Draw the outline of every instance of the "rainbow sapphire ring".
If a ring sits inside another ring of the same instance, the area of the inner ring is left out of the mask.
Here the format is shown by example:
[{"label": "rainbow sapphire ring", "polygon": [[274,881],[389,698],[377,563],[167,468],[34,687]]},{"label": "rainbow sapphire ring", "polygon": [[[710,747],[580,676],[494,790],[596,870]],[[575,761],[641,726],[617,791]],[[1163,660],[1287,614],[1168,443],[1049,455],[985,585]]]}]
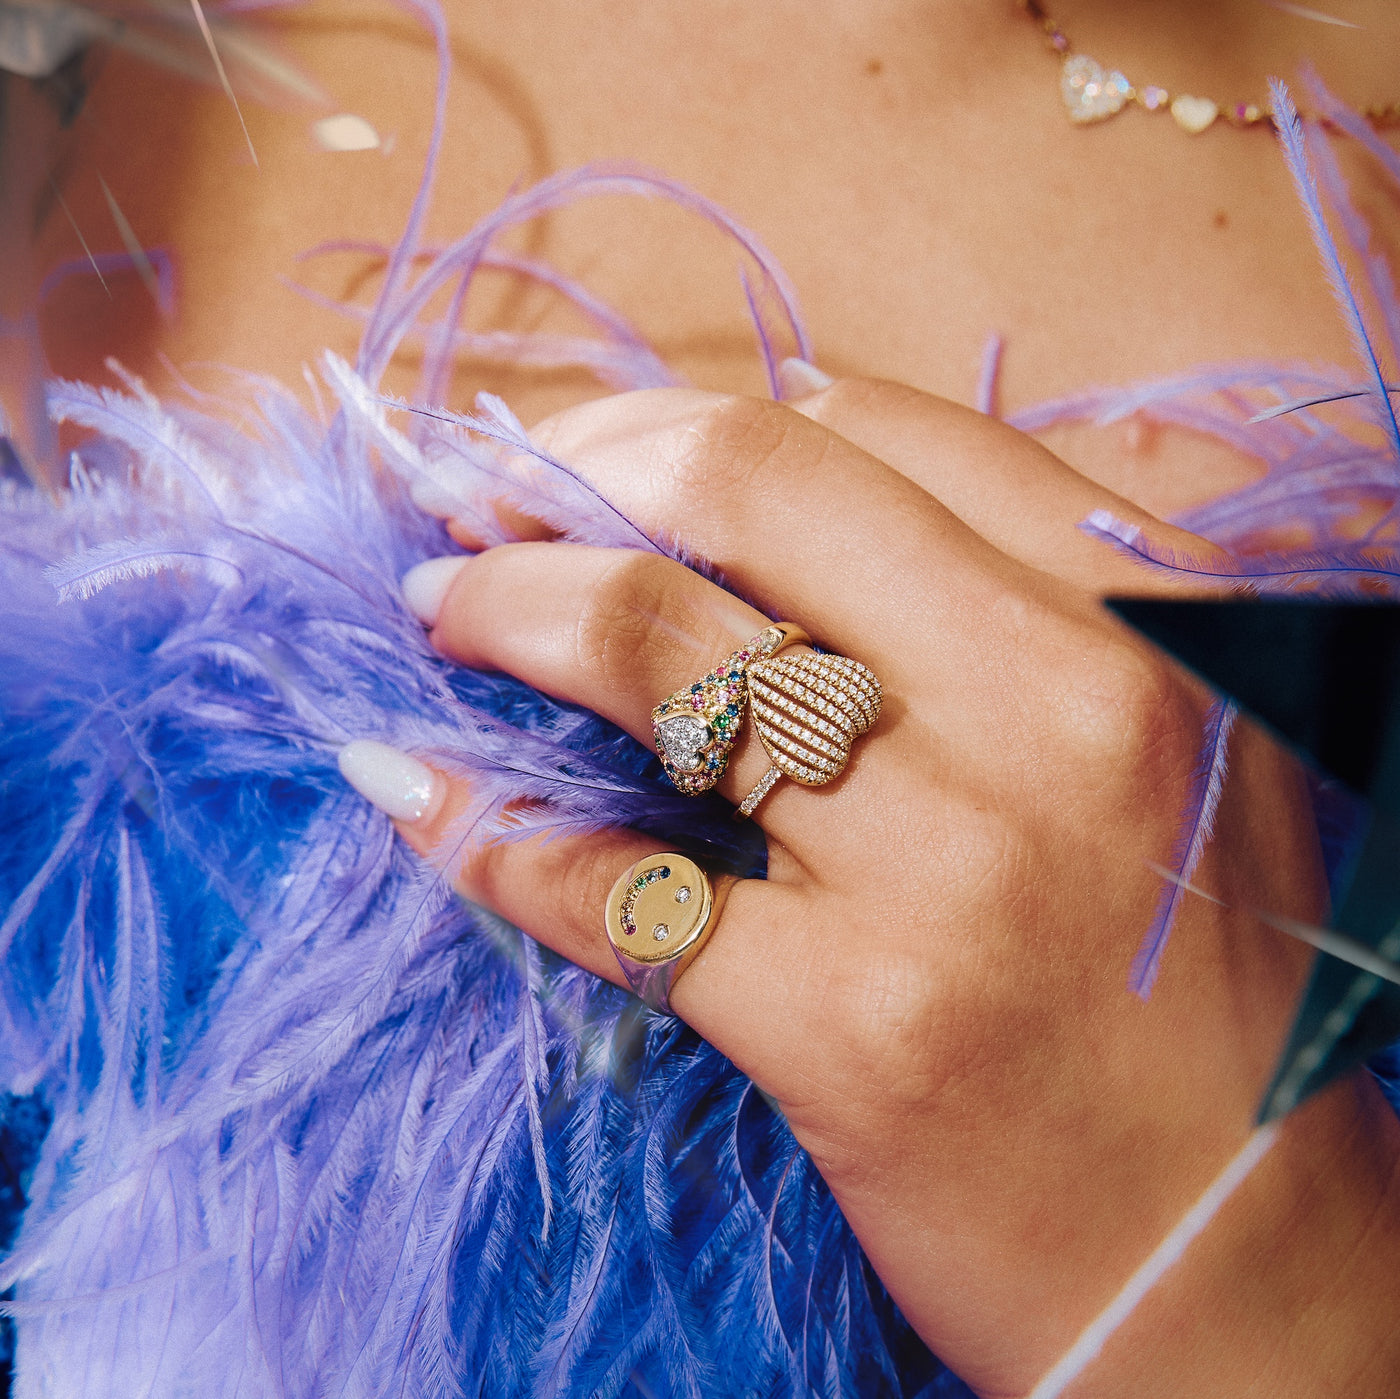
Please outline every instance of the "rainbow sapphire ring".
[{"label": "rainbow sapphire ring", "polygon": [[704,946],[718,917],[724,896],[735,881],[726,875],[718,890],[700,866],[684,855],[669,852],[649,856],[633,865],[617,880],[608,896],[605,917],[607,936],[630,987],[650,1008],[673,1015],[669,997],[674,982]]}]

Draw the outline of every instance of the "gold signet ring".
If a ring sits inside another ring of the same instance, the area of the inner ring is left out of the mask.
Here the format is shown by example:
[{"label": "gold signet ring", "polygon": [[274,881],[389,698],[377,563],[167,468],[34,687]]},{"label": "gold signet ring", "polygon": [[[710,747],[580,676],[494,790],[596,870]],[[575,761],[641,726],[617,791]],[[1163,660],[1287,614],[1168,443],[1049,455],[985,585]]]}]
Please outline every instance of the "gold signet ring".
[{"label": "gold signet ring", "polygon": [[668,996],[676,978],[690,965],[710,935],[733,877],[722,878],[718,898],[715,886],[695,861],[675,852],[644,857],[619,877],[608,896],[605,917],[607,935],[631,989],[651,1008],[673,1015]]}]

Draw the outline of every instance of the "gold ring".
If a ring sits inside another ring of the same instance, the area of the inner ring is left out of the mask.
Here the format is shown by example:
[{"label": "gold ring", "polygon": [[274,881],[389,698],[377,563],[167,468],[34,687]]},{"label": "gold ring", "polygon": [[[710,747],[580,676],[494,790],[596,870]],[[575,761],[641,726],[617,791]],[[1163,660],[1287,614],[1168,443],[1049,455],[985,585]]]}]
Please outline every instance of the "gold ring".
[{"label": "gold ring", "polygon": [[834,654],[809,652],[793,656],[773,656],[747,667],[746,678],[755,729],[771,762],[769,770],[736,809],[736,819],[747,818],[784,775],[806,786],[821,786],[835,779],[845,769],[853,740],[871,729],[881,711],[882,687],[876,675],[860,662]]},{"label": "gold ring", "polygon": [[670,780],[683,793],[696,796],[710,789],[721,779],[743,722],[748,696],[747,673],[755,663],[768,661],[784,647],[808,641],[807,633],[792,625],[780,622],[766,628],[699,681],[672,694],[651,712],[656,751]]},{"label": "gold ring", "polygon": [[724,877],[718,895],[714,885],[700,866],[684,855],[669,852],[649,856],[631,866],[616,882],[608,895],[605,917],[607,935],[630,987],[650,1008],[673,1015],[668,996],[676,978],[690,965],[709,937],[733,878]]}]

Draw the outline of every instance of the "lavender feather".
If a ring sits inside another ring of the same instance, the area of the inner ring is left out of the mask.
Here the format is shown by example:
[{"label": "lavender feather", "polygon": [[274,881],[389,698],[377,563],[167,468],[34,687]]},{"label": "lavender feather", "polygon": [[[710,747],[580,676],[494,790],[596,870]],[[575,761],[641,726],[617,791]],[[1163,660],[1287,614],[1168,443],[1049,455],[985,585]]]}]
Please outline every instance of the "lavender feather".
[{"label": "lavender feather", "polygon": [[[408,485],[427,475],[480,502],[518,481],[591,538],[636,545],[636,533],[561,464],[540,458],[505,405],[484,399],[475,415],[415,416],[412,438],[393,429],[380,395],[346,365],[326,362],[323,423],[274,386],[250,380],[243,429],[152,398],[133,380],[125,393],[54,384],[51,411],[88,429],[62,502],[6,487],[0,556],[7,624],[0,636],[0,771],[8,837],[0,857],[3,1084],[38,1098],[51,1118],[27,1180],[24,1222],[0,1268],[1,1305],[18,1329],[17,1393],[262,1395],[807,1392],[917,1394],[942,1373],[879,1289],[829,1195],[781,1122],[728,1062],[689,1033],[455,900],[336,775],[334,753],[349,736],[379,736],[472,776],[478,833],[576,830],[629,821],[730,868],[753,868],[763,853],[719,804],[684,802],[634,741],[505,677],[454,670],[431,652],[397,592],[405,568],[448,547],[440,526],[411,507]],[[511,823],[503,808],[522,793],[539,799]],[[777,1291],[769,1281],[772,1254],[785,1258]]]},{"label": "lavender feather", "polygon": [[1322,596],[1400,596],[1400,553],[1371,543],[1352,545],[1337,542],[1329,551],[1265,552],[1246,555],[1191,556],[1153,543],[1139,526],[1118,520],[1108,511],[1094,510],[1079,526],[1083,532],[1112,546],[1117,552],[1147,567],[1182,578],[1214,583],[1240,592],[1266,594],[1307,590]]},{"label": "lavender feather", "polygon": [[993,333],[984,344],[977,386],[974,398],[974,407],[986,416],[1000,416],[999,411],[1001,364],[1005,341],[1002,336]]},{"label": "lavender feather", "polygon": [[[1321,191],[1344,233],[1348,244],[1359,257],[1370,297],[1385,333],[1386,348],[1392,356],[1400,353],[1400,302],[1393,273],[1387,261],[1374,246],[1370,230],[1355,207],[1340,169],[1334,149],[1323,130],[1313,126],[1304,130],[1304,147]],[[1373,383],[1370,387],[1373,393],[1378,386]]]},{"label": "lavender feather", "polygon": [[[1163,418],[1181,420],[1182,400],[1207,401],[1187,410],[1186,424],[1218,435],[1219,417],[1247,407],[1252,390],[1267,388],[1282,400],[1255,412],[1227,437],[1270,467],[1261,482],[1198,509],[1177,521],[1219,542],[1235,541],[1237,551],[1193,559],[1154,545],[1140,529],[1096,510],[1080,527],[1146,567],[1240,591],[1264,593],[1304,590],[1331,596],[1395,596],[1400,590],[1400,554],[1376,541],[1394,514],[1400,477],[1400,439],[1381,366],[1325,219],[1309,162],[1309,153],[1351,246],[1361,258],[1393,352],[1400,348],[1400,310],[1390,269],[1370,248],[1369,231],[1353,208],[1329,146],[1316,128],[1306,133],[1281,85],[1274,86],[1284,152],[1331,284],[1372,381],[1361,388],[1316,383],[1316,371],[1275,373],[1212,371],[1167,385],[1145,385],[1125,392],[1093,394],[1039,410],[1044,423],[1063,413],[1109,419],[1147,408]],[[1236,713],[1230,702],[1218,698],[1207,715],[1202,751],[1189,790],[1172,858],[1173,870],[1187,880],[1209,841],[1226,771],[1227,740]],[[1129,986],[1144,999],[1151,993],[1180,900],[1180,887],[1167,883],[1133,964]],[[1369,449],[1318,419],[1309,409],[1356,400],[1364,410],[1378,399],[1387,437],[1384,449]],[[1249,536],[1283,528],[1295,530],[1300,522],[1312,527],[1315,547],[1286,552],[1251,549]],[[1353,523],[1364,505],[1377,499],[1387,503],[1386,513],[1358,540]]]},{"label": "lavender feather", "polygon": [[[1229,737],[1239,710],[1229,699],[1217,698],[1212,702],[1203,724],[1203,745],[1184,803],[1180,826],[1169,866],[1182,881],[1190,881],[1213,832],[1216,814],[1227,774]],[[1134,959],[1129,980],[1130,988],[1145,1001],[1150,996],[1184,891],[1181,884],[1165,882],[1153,918]]]},{"label": "lavender feather", "polygon": [[1335,243],[1331,235],[1312,173],[1302,125],[1285,84],[1275,79],[1270,82],[1273,110],[1283,152],[1331,288],[1351,333],[1356,350],[1368,370],[1376,390],[1375,410],[1388,436],[1396,461],[1400,464],[1400,427],[1385,389],[1385,377],[1376,351],[1367,330],[1360,306],[1344,269]]}]

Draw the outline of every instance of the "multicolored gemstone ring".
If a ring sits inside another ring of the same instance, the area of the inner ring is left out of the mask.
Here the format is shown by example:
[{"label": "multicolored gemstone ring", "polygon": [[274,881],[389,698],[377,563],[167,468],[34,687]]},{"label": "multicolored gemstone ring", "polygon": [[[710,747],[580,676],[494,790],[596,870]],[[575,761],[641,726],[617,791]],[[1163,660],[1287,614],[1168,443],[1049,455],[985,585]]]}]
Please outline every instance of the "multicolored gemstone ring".
[{"label": "multicolored gemstone ring", "polygon": [[744,721],[748,700],[747,670],[752,663],[770,658],[783,647],[808,641],[806,633],[788,624],[770,625],[697,682],[672,694],[651,712],[656,751],[671,782],[686,795],[698,795],[712,788],[722,777]]}]

